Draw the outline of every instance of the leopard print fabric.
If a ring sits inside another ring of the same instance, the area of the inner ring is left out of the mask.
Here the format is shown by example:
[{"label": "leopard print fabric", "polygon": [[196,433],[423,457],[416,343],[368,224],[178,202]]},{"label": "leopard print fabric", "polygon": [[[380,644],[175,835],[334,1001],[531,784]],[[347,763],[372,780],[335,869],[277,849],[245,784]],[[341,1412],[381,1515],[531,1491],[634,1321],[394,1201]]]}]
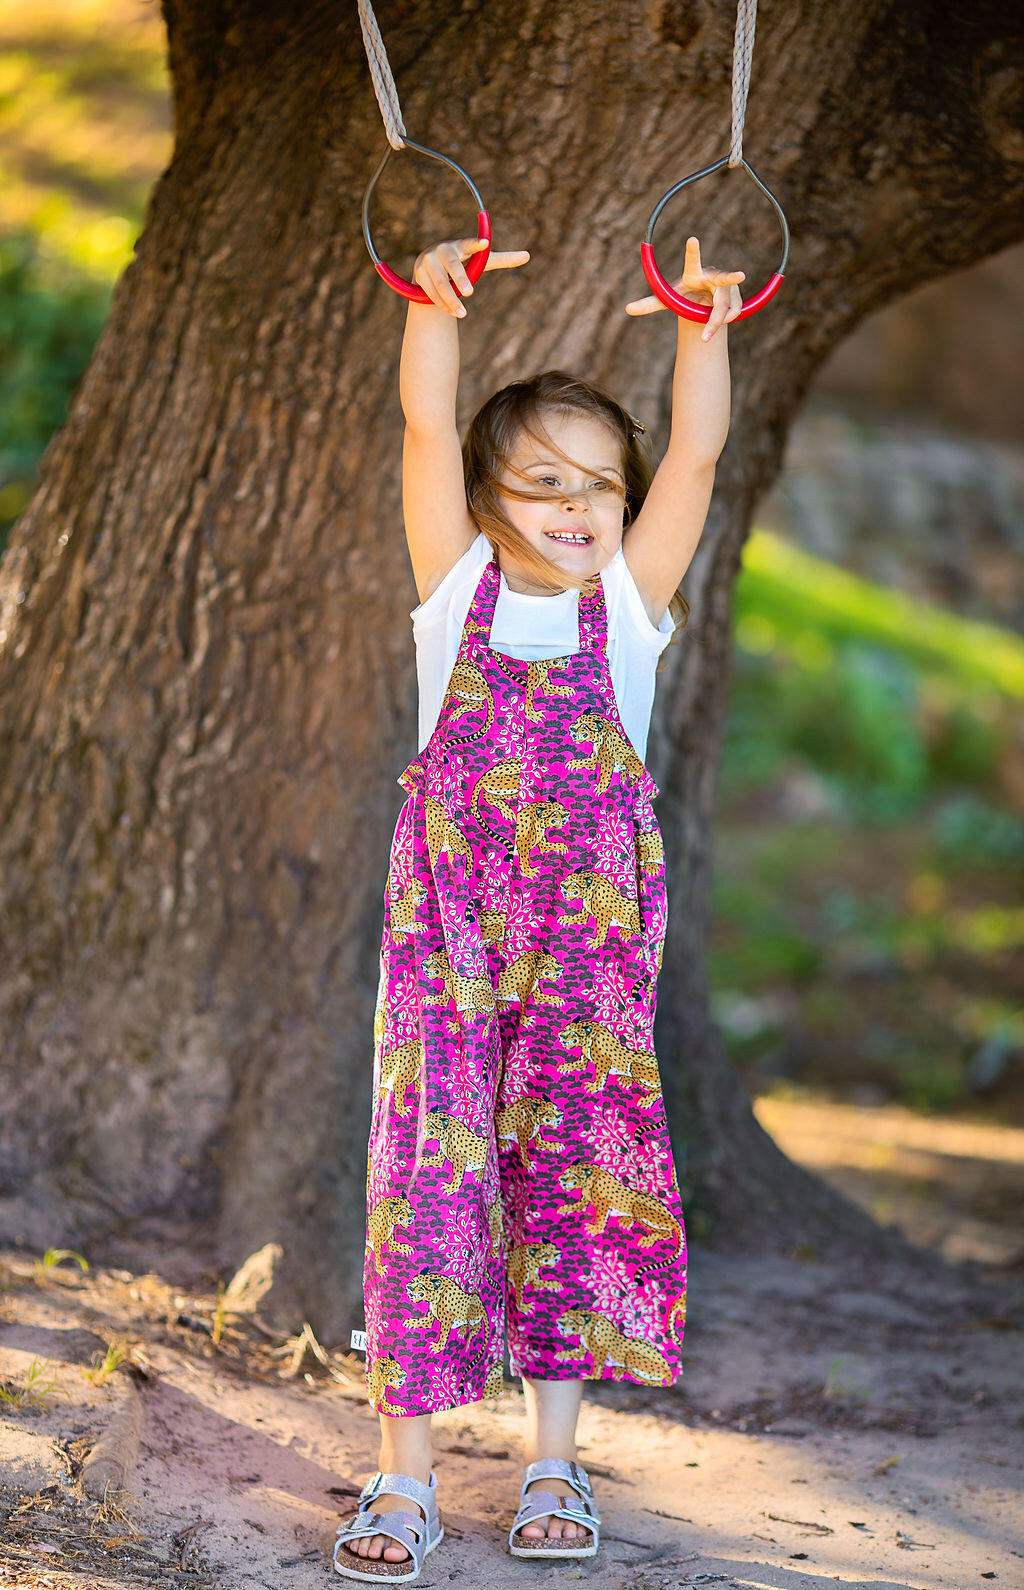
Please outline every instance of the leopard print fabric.
[{"label": "leopard print fabric", "polygon": [[364,1271],[368,1397],[372,1407],[396,1416],[444,1410],[501,1392],[505,1339],[513,1373],[552,1379],[629,1379],[640,1384],[671,1385],[680,1373],[686,1285],[686,1236],[653,1039],[656,992],[667,918],[663,846],[652,803],[660,791],[622,729],[606,657],[607,619],[600,576],[580,594],[580,651],[538,663],[509,658],[488,645],[500,573],[493,559],[483,571],[464,628],[457,662],[431,740],[398,778],[407,798],[396,823],[390,858],[374,1028],[374,1075],[367,1163],[367,1240]]}]

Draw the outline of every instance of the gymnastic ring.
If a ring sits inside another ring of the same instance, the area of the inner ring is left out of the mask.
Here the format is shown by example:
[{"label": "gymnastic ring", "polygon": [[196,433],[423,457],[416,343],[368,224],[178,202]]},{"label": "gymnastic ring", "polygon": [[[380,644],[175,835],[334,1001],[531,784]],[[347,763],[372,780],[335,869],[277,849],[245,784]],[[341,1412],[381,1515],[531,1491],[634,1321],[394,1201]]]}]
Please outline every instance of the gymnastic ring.
[{"label": "gymnastic ring", "polygon": [[[362,228],[365,241],[376,271],[393,290],[410,301],[424,304],[434,302],[419,285],[400,276],[382,260],[374,246],[369,223],[369,205],[374,188],[394,150],[390,144],[370,179],[365,191],[362,204]],[[443,154],[406,139],[405,147],[439,161],[450,167],[470,188],[477,206],[478,239],[486,241],[488,246],[471,256],[464,266],[468,279],[475,284],[484,271],[490,251],[491,229],[490,218],[479,192],[469,176],[458,164]],[[458,285],[452,281],[455,291],[459,293]]]},{"label": "gymnastic ring", "polygon": [[[651,214],[641,248],[642,267],[648,283],[661,302],[677,314],[694,321],[708,321],[714,304],[700,304],[686,297],[671,286],[661,273],[655,261],[652,239],[656,222],[668,201],[685,186],[709,175],[728,163],[728,157],[724,157],[713,164],[686,177],[669,189],[661,198]],[[776,271],[759,291],[745,302],[733,320],[741,320],[759,311],[775,294],[781,285],[788,259],[789,229],[783,210],[774,196],[742,157],[740,163],[775,208],[782,230],[783,245],[780,263]]]}]

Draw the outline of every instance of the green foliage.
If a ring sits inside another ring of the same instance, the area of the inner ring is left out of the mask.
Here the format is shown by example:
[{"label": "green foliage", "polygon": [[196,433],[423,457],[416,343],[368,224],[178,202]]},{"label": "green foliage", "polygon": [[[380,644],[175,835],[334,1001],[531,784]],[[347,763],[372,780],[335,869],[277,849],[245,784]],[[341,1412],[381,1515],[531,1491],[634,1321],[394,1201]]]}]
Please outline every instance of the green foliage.
[{"label": "green foliage", "polygon": [[837,810],[856,822],[890,823],[914,814],[940,790],[990,787],[1009,739],[1018,698],[1024,694],[1024,642],[1011,633],[939,612],[851,575],[757,531],[749,540],[736,590],[733,688],[722,765],[722,793],[733,794],[769,783],[798,762],[818,773]]},{"label": "green foliage", "polygon": [[924,1054],[903,1056],[898,1092],[908,1105],[924,1112],[937,1112],[953,1108],[963,1100],[966,1092],[966,1065],[962,1059],[951,1055],[931,1052]]},{"label": "green foliage", "polygon": [[1024,821],[993,806],[982,797],[970,791],[960,791],[947,797],[932,814],[930,830],[937,856],[947,862],[966,868],[989,867],[1024,867]]},{"label": "green foliage", "polygon": [[983,788],[991,783],[1003,747],[996,723],[984,713],[983,704],[977,700],[961,698],[950,702],[947,709],[938,721],[930,751],[930,769],[936,782],[967,785]]},{"label": "green foliage", "polygon": [[70,399],[90,359],[109,309],[110,288],[41,252],[34,233],[22,230],[0,240],[0,546],[35,488],[37,462],[55,430],[63,424]]},{"label": "green foliage", "polygon": [[764,889],[740,885],[719,876],[713,891],[715,916],[721,922],[741,925],[743,932],[709,948],[709,972],[713,985],[751,989],[782,980],[800,982],[812,979],[821,969],[820,947],[791,921],[785,903]]},{"label": "green foliage", "polygon": [[814,767],[838,782],[853,812],[865,818],[893,819],[917,807],[928,785],[928,761],[914,713],[915,679],[906,659],[851,641],[838,652],[836,668],[828,673],[799,674],[788,686],[787,742]]},{"label": "green foliage", "polygon": [[770,533],[754,530],[746,542],[735,602],[737,638],[741,647],[755,653],[782,652],[809,668],[827,669],[835,647],[847,641],[871,646],[906,659],[922,673],[944,675],[965,687],[985,686],[1018,699],[1024,698],[1024,641],[1009,629],[956,617],[945,609],[859,577]]},{"label": "green foliage", "polygon": [[1024,814],[1011,805],[1024,691],[1024,642],[1012,632],[979,625],[858,578],[757,531],[750,538],[736,591],[733,677],[721,772],[709,964],[714,1003],[731,1055],[755,1087],[790,1076],[826,1088],[871,1086],[924,1112],[950,1109],[979,1094],[1024,1044],[1024,1018],[1011,991],[1001,995],[1012,958],[1024,943],[1024,907],[1017,906],[1024,867]]}]

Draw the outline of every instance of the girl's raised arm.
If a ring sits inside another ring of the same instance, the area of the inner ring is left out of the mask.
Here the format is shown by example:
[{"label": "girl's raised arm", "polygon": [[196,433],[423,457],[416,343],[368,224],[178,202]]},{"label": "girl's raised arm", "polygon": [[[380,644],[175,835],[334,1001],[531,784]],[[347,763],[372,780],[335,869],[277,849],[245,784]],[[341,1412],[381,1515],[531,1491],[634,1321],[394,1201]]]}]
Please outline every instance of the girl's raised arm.
[{"label": "girl's raised arm", "polygon": [[[444,242],[418,256],[412,276],[432,300],[428,305],[409,302],[400,366],[400,395],[406,422],[403,453],[403,507],[406,535],[419,600],[423,603],[474,540],[477,530],[467,508],[460,441],[455,421],[459,371],[459,343],[457,322],[467,311],[452,285],[454,280],[465,298],[475,291],[462,263],[484,243],[473,238]],[[489,255],[486,270],[524,264],[530,259],[526,250]]]},{"label": "girl's raised arm", "polygon": [[[658,623],[691,561],[704,528],[711,499],[718,460],[728,436],[731,401],[726,325],[737,317],[742,307],[738,284],[745,277],[742,271],[725,272],[701,265],[698,238],[687,239],[683,276],[674,285],[687,296],[712,304],[707,325],[678,317],[670,441],[641,509],[623,536],[623,555],[654,625]],[[630,302],[625,312],[636,315],[657,312],[664,307],[656,296]]]}]

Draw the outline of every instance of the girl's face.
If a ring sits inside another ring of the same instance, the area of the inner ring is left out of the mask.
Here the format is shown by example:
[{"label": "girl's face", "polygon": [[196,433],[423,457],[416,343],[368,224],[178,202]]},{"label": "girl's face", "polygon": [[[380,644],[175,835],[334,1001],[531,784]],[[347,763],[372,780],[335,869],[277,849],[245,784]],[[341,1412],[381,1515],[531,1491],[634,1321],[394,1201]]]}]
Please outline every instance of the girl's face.
[{"label": "girl's face", "polygon": [[[578,576],[594,575],[609,562],[621,545],[625,507],[625,487],[621,441],[604,423],[589,415],[552,413],[542,416],[543,427],[562,451],[577,463],[568,464],[545,444],[522,432],[513,448],[509,464],[523,471],[528,480],[517,479],[508,467],[502,473],[503,482],[527,491],[549,491],[548,501],[527,502],[501,495],[501,505],[513,524],[542,554]],[[511,588],[525,593],[551,594],[519,569],[516,561],[503,548],[500,553],[501,567]]]}]

